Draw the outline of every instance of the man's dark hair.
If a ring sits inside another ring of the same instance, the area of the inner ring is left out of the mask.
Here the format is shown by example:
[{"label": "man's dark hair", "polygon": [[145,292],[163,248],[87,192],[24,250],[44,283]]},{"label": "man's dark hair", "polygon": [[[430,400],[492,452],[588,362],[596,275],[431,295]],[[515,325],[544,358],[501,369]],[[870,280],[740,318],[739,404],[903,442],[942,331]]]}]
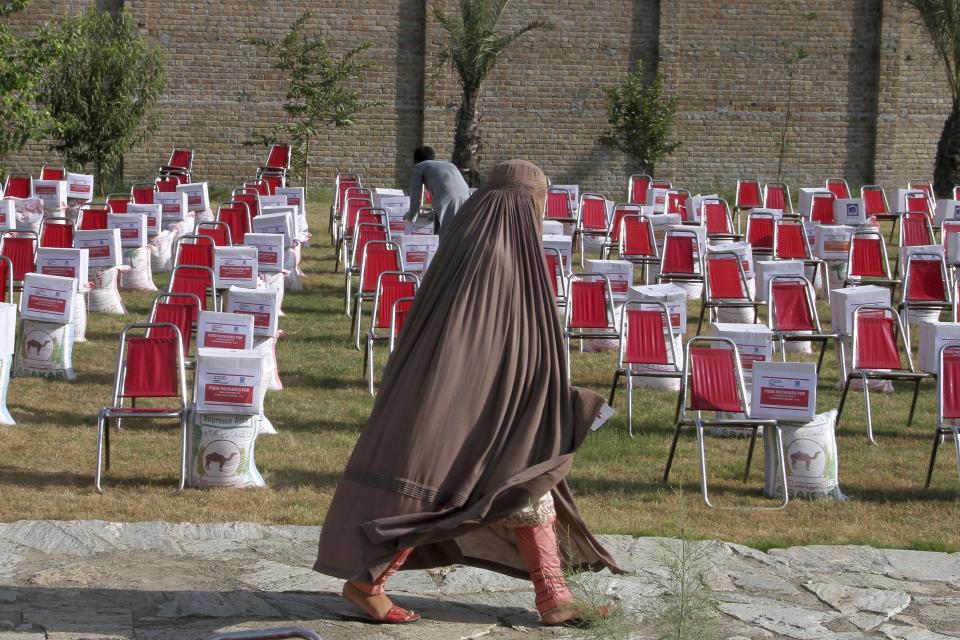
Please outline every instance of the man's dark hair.
[{"label": "man's dark hair", "polygon": [[435,159],[436,155],[434,149],[429,146],[422,146],[414,149],[414,159],[416,163]]}]

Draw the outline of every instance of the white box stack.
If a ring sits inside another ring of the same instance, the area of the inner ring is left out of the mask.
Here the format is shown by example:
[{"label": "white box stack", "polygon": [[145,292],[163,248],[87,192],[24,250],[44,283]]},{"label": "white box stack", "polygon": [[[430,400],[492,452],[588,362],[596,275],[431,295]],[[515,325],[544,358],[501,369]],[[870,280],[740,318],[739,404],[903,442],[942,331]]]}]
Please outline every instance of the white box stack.
[{"label": "white box stack", "polygon": [[830,291],[830,304],[833,330],[843,336],[851,336],[853,332],[853,314],[858,307],[869,305],[891,305],[890,289],[873,285],[866,286],[835,289]]},{"label": "white box stack", "polygon": [[88,249],[88,263],[90,267],[105,267],[120,266],[122,257],[119,229],[102,229],[100,230],[77,230],[74,235],[74,248]]},{"label": "white box stack", "polygon": [[791,275],[804,276],[804,265],[803,261],[797,260],[778,260],[776,261],[758,261],[756,264],[756,299],[759,301],[767,301],[767,291],[770,278],[776,275]]},{"label": "white box stack", "polygon": [[281,234],[246,233],[243,244],[257,249],[258,271],[275,273],[283,270],[285,237]]},{"label": "white box stack", "polygon": [[60,324],[66,324],[70,322],[72,316],[74,303],[78,285],[76,279],[57,276],[52,276],[35,273],[29,273],[24,276],[23,289],[20,301],[20,314],[24,318]]},{"label": "white box stack", "polygon": [[755,362],[772,362],[773,354],[772,334],[768,326],[757,324],[731,323],[715,323],[711,325],[713,335],[730,339],[736,344],[739,354],[742,369],[745,377],[750,377]]},{"label": "white box stack", "polygon": [[847,225],[820,225],[817,229],[817,235],[815,251],[816,255],[825,260],[847,260],[851,238],[855,227]]},{"label": "white box stack", "polygon": [[751,417],[803,423],[813,420],[816,410],[817,382],[816,364],[801,362],[756,362],[753,368],[751,394]]},{"label": "white box stack", "polygon": [[197,347],[204,348],[253,349],[254,319],[252,315],[207,311],[200,311],[197,324]]},{"label": "white box stack", "polygon": [[622,302],[627,300],[630,288],[633,284],[633,264],[627,261],[619,260],[605,260],[587,259],[585,263],[587,272],[604,274],[609,278],[614,302]]},{"label": "white box stack", "polygon": [[109,213],[107,216],[107,225],[108,229],[118,229],[120,236],[120,242],[122,247],[138,247],[145,246],[148,241],[148,232],[147,215],[142,213],[129,213],[119,214]]},{"label": "white box stack", "polygon": [[238,287],[231,287],[228,291],[224,308],[225,312],[251,315],[254,319],[254,335],[272,337],[276,335],[278,328],[279,305],[276,291],[268,290],[257,290]]},{"label": "white box stack", "polygon": [[686,333],[687,323],[687,301],[685,291],[674,284],[666,283],[662,284],[635,286],[630,287],[628,301],[653,302],[662,302],[667,308],[670,318],[671,326],[675,335]]},{"label": "white box stack", "polygon": [[834,201],[833,207],[834,217],[836,225],[857,226],[866,222],[864,198],[852,198],[850,199],[838,199]]},{"label": "white box stack", "polygon": [[82,289],[87,283],[89,278],[88,249],[39,248],[37,252],[36,268],[38,273],[45,275],[57,276],[77,279],[78,289]]},{"label": "white box stack", "polygon": [[954,346],[960,346],[960,323],[933,321],[926,321],[919,324],[919,336],[918,361],[914,364],[920,370],[935,374],[939,374],[939,352],[942,347],[947,345]]},{"label": "white box stack", "polygon": [[263,413],[262,395],[261,355],[253,350],[198,348],[194,403],[196,412],[224,413],[246,415],[259,415]]},{"label": "white box stack", "polygon": [[258,249],[252,246],[238,245],[239,246],[223,247],[219,246],[214,248],[214,278],[217,288],[224,289],[236,286],[241,287],[255,289],[257,285],[258,275]]},{"label": "white box stack", "polygon": [[187,209],[194,212],[204,211],[210,208],[210,204],[208,186],[208,182],[181,184],[177,186],[176,191],[186,195]]},{"label": "white box stack", "polygon": [[402,262],[404,270],[420,274],[425,273],[429,266],[439,246],[439,235],[404,235],[399,238],[402,257]]}]

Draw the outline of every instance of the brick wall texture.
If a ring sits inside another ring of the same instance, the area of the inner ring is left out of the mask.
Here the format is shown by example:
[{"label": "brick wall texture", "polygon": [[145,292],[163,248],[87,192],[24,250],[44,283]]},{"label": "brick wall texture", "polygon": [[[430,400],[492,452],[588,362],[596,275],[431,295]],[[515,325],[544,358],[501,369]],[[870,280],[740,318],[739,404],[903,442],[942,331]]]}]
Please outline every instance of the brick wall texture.
[{"label": "brick wall texture", "polygon": [[[657,167],[657,174],[696,191],[731,189],[740,175],[775,180],[779,171],[792,186],[817,185],[827,176],[845,176],[852,185],[878,182],[892,189],[913,178],[931,178],[937,140],[951,104],[945,72],[913,10],[900,0],[807,0],[803,3],[768,0],[532,0],[510,3],[502,21],[508,29],[542,17],[554,22],[554,30],[530,32],[507,50],[488,79],[481,102],[484,170],[511,157],[524,157],[541,165],[554,182],[576,184],[621,199],[631,168],[626,158],[595,143],[606,122],[602,88],[616,84],[637,67],[664,72],[669,90],[681,98],[675,133],[682,146]],[[145,36],[165,51],[168,89],[158,107],[165,119],[161,131],[125,157],[125,180],[149,178],[175,145],[195,148],[195,177],[232,187],[253,173],[266,150],[242,145],[252,133],[264,133],[282,118],[283,81],[270,67],[271,61],[241,38],[279,38],[305,8],[316,12],[311,24],[327,35],[335,53],[367,41],[373,46],[364,56],[377,64],[362,86],[365,96],[385,103],[363,114],[355,128],[326,131],[313,147],[314,174],[328,184],[337,171],[358,171],[376,186],[405,185],[413,148],[422,142],[436,147],[441,158],[450,154],[459,89],[452,72],[434,69],[442,33],[432,10],[456,10],[456,0],[311,0],[265,3],[242,0],[125,0],[122,4],[136,17]],[[13,20],[23,30],[51,16],[87,7],[81,0],[36,0]],[[9,166],[36,172],[49,151],[36,144],[10,160]],[[807,54],[788,80],[787,67],[799,47]],[[781,161],[780,145],[785,125],[787,145]]]}]

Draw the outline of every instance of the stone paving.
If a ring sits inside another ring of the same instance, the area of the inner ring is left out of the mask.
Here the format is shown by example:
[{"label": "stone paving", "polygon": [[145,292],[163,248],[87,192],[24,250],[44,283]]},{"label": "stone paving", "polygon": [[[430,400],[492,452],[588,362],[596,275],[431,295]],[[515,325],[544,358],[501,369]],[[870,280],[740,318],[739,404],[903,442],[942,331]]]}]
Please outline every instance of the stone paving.
[{"label": "stone paving", "polygon": [[[545,629],[538,622],[529,583],[470,568],[401,572],[389,584],[397,602],[422,612],[426,619],[413,625],[377,627],[339,620],[341,581],[311,572],[319,528],[246,523],[201,524],[22,521],[0,525],[0,640],[77,639],[81,638],[204,639],[219,631],[298,625],[315,630],[326,640],[452,640],[483,637],[495,640],[591,637],[569,629]],[[960,554],[875,549],[861,546],[808,546],[762,552],[734,544],[707,541],[710,565],[705,577],[719,604],[719,638],[734,640],[746,638],[933,640],[960,638]],[[599,575],[595,585],[622,603],[633,630],[627,638],[653,638],[650,622],[645,616],[653,602],[670,587],[669,575],[660,559],[665,546],[677,541],[605,535],[604,541],[630,575],[624,576]]]}]

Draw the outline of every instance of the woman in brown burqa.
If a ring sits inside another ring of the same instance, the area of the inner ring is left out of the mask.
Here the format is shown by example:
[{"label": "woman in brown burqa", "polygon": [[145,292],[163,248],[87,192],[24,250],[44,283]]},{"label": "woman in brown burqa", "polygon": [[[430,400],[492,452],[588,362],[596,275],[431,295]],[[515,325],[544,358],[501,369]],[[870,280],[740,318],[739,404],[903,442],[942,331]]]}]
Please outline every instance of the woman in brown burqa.
[{"label": "woman in brown burqa", "polygon": [[515,160],[497,165],[486,184],[470,198],[444,232],[439,249],[423,281],[384,376],[371,416],[357,443],[333,499],[321,533],[316,571],[346,579],[343,596],[365,613],[359,619],[393,623],[414,621],[419,615],[393,605],[382,586],[396,570],[467,564],[534,580],[538,610],[545,624],[559,624],[585,617],[584,604],[573,600],[564,580],[563,567],[620,571],[582,521],[564,478],[571,470],[572,458],[605,404],[598,394],[568,385],[562,335],[543,254],[541,233],[547,183],[541,170],[527,161]]}]

